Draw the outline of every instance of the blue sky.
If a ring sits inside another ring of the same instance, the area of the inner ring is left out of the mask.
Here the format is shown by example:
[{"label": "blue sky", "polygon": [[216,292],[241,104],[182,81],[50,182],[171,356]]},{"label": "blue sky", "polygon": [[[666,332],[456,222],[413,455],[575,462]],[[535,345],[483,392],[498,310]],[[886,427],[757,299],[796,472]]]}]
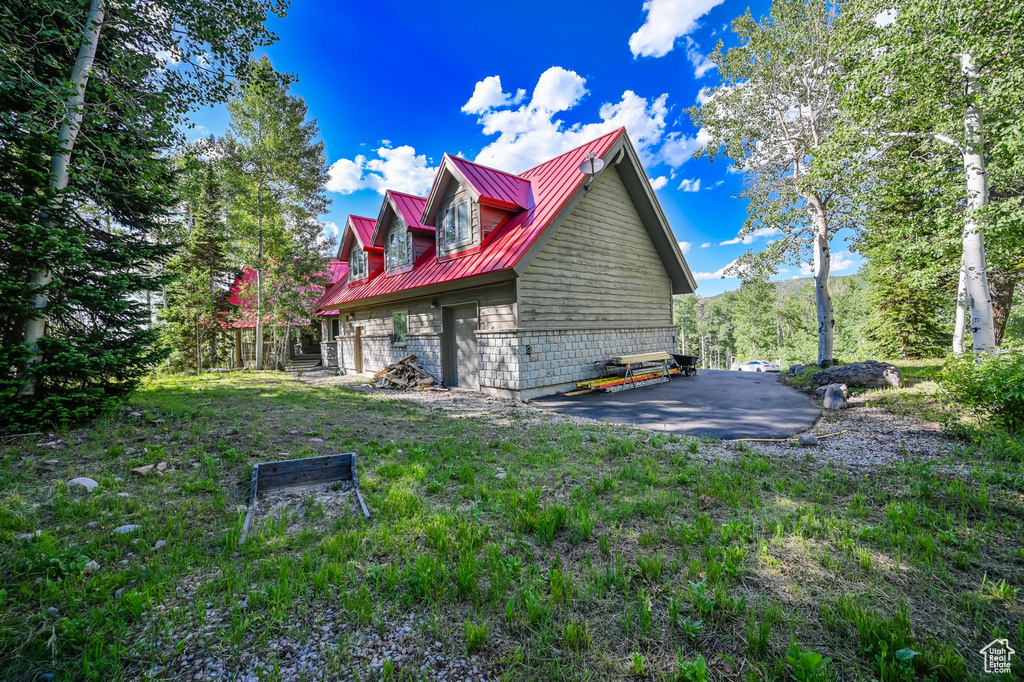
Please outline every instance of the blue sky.
[{"label": "blue sky", "polygon": [[[756,17],[766,12],[770,3],[723,0],[624,0],[577,3],[525,0],[516,3],[318,2],[295,0],[288,17],[270,22],[280,40],[266,51],[276,68],[299,76],[292,92],[305,98],[311,116],[317,117],[331,167],[329,226],[343,226],[347,214],[376,216],[386,187],[425,195],[443,153],[448,152],[516,173],[624,124],[642,156],[663,207],[706,296],[739,286],[738,279],[721,279],[718,271],[750,248],[764,248],[772,234],[736,241],[746,215],[745,204],[732,198],[741,189],[741,175],[727,172],[728,163],[690,159],[701,139],[685,111],[699,99],[702,90],[718,84],[717,70],[704,57],[720,38],[733,45],[728,23],[750,7]],[[195,113],[193,137],[224,133],[228,120],[223,107]],[[833,273],[852,274],[859,259],[839,243],[833,246]],[[799,267],[789,267],[778,279],[799,275]]]}]

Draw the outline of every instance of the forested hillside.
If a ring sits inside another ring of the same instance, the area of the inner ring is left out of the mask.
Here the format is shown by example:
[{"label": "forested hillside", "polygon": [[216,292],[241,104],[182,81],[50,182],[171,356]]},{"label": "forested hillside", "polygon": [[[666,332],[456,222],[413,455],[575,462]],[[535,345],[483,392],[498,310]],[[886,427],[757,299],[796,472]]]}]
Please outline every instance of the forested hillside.
[{"label": "forested hillside", "polygon": [[[814,279],[795,278],[776,282],[750,281],[738,289],[711,296],[690,295],[675,297],[675,320],[680,328],[680,348],[684,353],[701,355],[704,367],[729,368],[732,363],[756,359],[774,359],[786,363],[814,363],[818,336],[815,315]],[[850,361],[868,358],[901,359],[942,356],[951,352],[955,309],[955,301],[951,293],[943,297],[941,287],[930,293],[904,287],[902,299],[891,296],[890,271],[878,271],[869,266],[864,274],[830,278],[835,314],[835,354],[839,360]],[[1021,313],[1022,297],[1018,290],[1014,307],[1008,313],[1003,340],[1004,347],[1024,344],[1024,317]],[[898,319],[893,320],[893,309],[903,299],[915,303],[907,307]],[[933,301],[930,306],[922,304],[923,299]]]}]

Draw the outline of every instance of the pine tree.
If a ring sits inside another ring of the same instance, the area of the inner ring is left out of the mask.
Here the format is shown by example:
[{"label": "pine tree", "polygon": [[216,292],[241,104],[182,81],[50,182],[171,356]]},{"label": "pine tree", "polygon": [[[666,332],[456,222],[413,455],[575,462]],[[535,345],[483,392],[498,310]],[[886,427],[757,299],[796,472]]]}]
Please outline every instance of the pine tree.
[{"label": "pine tree", "polygon": [[[193,105],[221,101],[227,93],[227,77],[251,49],[272,39],[261,23],[277,3],[243,0],[227,8],[193,0],[154,0],[143,13],[133,4],[60,0],[36,0],[4,14],[0,26],[0,346],[0,430],[34,430],[40,425],[84,419],[127,392],[162,355],[141,296],[162,284],[152,272],[171,252],[159,237],[174,197],[175,171],[166,152],[180,140],[176,128]],[[180,58],[179,68],[169,69],[157,55],[163,51]]]}]

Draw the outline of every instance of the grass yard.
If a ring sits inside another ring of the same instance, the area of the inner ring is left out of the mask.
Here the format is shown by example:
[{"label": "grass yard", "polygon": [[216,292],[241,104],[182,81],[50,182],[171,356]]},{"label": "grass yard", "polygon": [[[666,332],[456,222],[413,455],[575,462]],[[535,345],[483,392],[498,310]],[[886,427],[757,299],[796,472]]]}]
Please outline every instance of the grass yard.
[{"label": "grass yard", "polygon": [[[995,679],[983,673],[979,649],[998,637],[1024,652],[1024,606],[1018,588],[1024,581],[1024,441],[1001,437],[952,442],[948,461],[921,462],[908,456],[892,467],[865,474],[816,463],[810,449],[780,457],[737,446],[608,426],[580,426],[526,410],[502,416],[437,410],[340,385],[307,383],[279,373],[237,374],[153,380],[122,410],[87,428],[64,432],[55,448],[24,439],[0,448],[0,680],[105,680],[138,679],[437,679],[587,679],[940,680]],[[312,497],[265,520],[243,546],[238,544],[253,462],[356,451],[363,493],[374,518],[329,513]],[[134,476],[130,468],[163,460],[172,467],[162,476]],[[89,476],[101,484],[91,493],[69,489],[65,480]],[[968,476],[949,475],[942,466],[970,463]],[[124,523],[142,526],[136,533],[111,534]]]}]

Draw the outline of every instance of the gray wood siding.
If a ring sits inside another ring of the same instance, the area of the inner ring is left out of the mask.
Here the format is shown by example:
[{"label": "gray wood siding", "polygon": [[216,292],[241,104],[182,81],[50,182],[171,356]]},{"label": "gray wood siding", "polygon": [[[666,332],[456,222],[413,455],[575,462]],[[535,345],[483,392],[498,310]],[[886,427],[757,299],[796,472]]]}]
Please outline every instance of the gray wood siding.
[{"label": "gray wood siding", "polygon": [[[347,333],[351,335],[353,326],[364,326],[363,336],[382,336],[392,333],[392,316],[394,312],[408,311],[408,334],[442,333],[442,307],[467,303],[477,303],[479,307],[480,330],[514,329],[517,324],[514,284],[508,282],[439,295],[435,297],[417,298],[384,306],[356,311]],[[437,298],[438,307],[432,307],[432,299]]]},{"label": "gray wood siding", "polygon": [[442,248],[442,242],[441,229],[438,229],[437,238],[438,254],[442,256],[468,249],[481,243],[481,217],[479,204],[473,200],[467,189],[451,178],[448,183],[435,216],[435,221],[449,208],[463,201],[469,201],[472,237],[470,242],[460,245],[456,248]]},{"label": "gray wood siding", "polygon": [[559,226],[519,279],[519,326],[525,328],[583,328],[589,326],[653,327],[672,324],[671,283],[664,266],[614,166],[604,171],[589,192]]}]

